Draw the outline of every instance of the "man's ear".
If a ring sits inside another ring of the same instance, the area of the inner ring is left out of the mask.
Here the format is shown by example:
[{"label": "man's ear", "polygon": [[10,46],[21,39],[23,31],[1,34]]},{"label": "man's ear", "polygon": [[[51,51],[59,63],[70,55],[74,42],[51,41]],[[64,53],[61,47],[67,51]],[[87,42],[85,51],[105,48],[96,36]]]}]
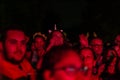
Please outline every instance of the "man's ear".
[{"label": "man's ear", "polygon": [[52,74],[50,70],[45,70],[43,74],[43,76],[44,80],[54,80]]}]

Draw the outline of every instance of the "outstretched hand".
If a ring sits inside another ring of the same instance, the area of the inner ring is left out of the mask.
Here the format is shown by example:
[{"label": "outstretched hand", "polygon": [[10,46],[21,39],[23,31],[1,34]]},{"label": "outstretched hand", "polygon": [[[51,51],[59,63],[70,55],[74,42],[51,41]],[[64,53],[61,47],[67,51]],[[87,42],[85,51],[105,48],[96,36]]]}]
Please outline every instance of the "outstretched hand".
[{"label": "outstretched hand", "polygon": [[80,34],[79,37],[79,41],[81,45],[81,47],[88,47],[88,40],[87,36],[83,35],[85,34]]}]

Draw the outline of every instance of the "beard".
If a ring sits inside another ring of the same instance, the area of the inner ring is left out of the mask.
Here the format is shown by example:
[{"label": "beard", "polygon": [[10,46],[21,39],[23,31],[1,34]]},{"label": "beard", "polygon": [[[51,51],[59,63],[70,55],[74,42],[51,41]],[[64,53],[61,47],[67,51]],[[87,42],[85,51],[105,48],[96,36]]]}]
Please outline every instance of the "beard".
[{"label": "beard", "polygon": [[[25,54],[22,56],[20,60],[16,60],[15,58],[9,58],[8,53],[7,54],[6,50],[4,50],[4,56],[7,61],[13,64],[19,64],[24,60],[25,56]],[[16,55],[18,51],[16,51],[15,53]],[[21,52],[21,51],[20,50],[20,52]]]},{"label": "beard", "polygon": [[7,56],[7,60],[13,64],[19,64],[24,60],[25,56],[24,56],[19,60],[17,60],[13,58],[9,59]]}]

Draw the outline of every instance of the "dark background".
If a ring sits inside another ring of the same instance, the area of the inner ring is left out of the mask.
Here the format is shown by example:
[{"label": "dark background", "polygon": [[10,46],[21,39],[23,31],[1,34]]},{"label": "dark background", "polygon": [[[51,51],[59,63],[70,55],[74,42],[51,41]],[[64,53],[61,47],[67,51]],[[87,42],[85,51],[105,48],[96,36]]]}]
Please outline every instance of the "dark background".
[{"label": "dark background", "polygon": [[109,41],[113,40],[116,35],[120,33],[120,1],[114,0],[115,1],[103,0],[1,0],[0,5],[0,22],[1,22],[0,26],[1,28],[5,28],[5,24],[17,23],[18,24],[23,24],[27,27],[24,28],[29,32],[27,33],[32,34],[37,31],[40,31],[44,33],[47,33],[48,29],[53,29],[54,24],[57,24],[58,29],[63,29],[70,37],[74,38],[74,34],[75,35],[79,33],[93,32],[94,31],[100,36],[105,40],[103,41]]}]

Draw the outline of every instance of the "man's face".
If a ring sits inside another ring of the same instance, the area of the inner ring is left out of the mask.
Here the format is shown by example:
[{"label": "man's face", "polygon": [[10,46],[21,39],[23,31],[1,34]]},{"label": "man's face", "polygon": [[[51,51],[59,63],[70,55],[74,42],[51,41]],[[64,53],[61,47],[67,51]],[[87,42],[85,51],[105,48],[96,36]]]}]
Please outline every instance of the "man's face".
[{"label": "man's face", "polygon": [[94,64],[94,56],[91,50],[87,49],[82,49],[84,50],[80,50],[82,51],[80,52],[83,59],[84,67],[85,65],[88,69],[92,69]]},{"label": "man's face", "polygon": [[82,79],[82,74],[81,70],[82,66],[82,62],[79,57],[75,52],[71,51],[68,53],[71,53],[66,56],[64,56],[64,58],[54,66],[54,68],[53,75],[51,76],[53,80],[82,80],[81,77]]},{"label": "man's face", "polygon": [[45,43],[43,39],[39,37],[36,37],[35,39],[35,43],[34,44],[36,49],[38,49],[38,50],[44,47],[45,45]]},{"label": "man's face", "polygon": [[26,37],[24,33],[24,32],[17,30],[9,30],[6,35],[6,39],[4,44],[5,50],[5,51],[7,55],[6,55],[8,60],[12,61],[18,63],[16,62],[21,62],[24,57],[26,50]]},{"label": "man's face", "polygon": [[98,39],[93,39],[91,43],[91,47],[97,55],[100,55],[102,53],[103,49],[103,44],[102,40]]}]

